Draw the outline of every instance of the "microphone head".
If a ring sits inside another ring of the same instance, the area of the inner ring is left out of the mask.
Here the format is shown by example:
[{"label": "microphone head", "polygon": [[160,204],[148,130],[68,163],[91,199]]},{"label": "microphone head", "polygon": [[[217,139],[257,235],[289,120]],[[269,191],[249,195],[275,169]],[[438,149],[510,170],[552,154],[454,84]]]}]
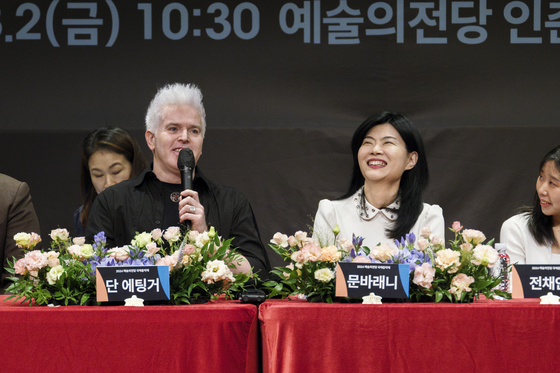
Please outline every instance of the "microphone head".
[{"label": "microphone head", "polygon": [[177,161],[177,165],[180,170],[186,168],[194,169],[195,165],[195,161],[193,153],[191,149],[187,148],[183,148],[179,153],[178,159]]}]

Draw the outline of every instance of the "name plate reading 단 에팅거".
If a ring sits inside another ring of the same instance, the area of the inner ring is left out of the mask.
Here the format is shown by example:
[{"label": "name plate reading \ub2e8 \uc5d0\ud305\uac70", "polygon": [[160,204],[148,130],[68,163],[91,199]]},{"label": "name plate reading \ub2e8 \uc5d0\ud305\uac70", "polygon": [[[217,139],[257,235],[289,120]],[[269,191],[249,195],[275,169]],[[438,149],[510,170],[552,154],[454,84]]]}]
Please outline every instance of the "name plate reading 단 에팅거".
[{"label": "name plate reading \ub2e8 \uc5d0\ud305\uac70", "polygon": [[133,295],[144,300],[155,301],[170,300],[169,266],[162,266],[148,265],[146,266],[98,266],[96,270],[96,278],[97,302],[106,302],[123,301]]},{"label": "name plate reading \ub2e8 \uc5d0\ud305\uac70", "polygon": [[361,297],[366,296],[373,292],[378,296],[383,298],[402,299],[408,298],[409,290],[409,264],[355,263],[337,262],[336,283],[336,297]]},{"label": "name plate reading \ub2e8 \uc5d0\ud305\uac70", "polygon": [[512,298],[538,298],[549,293],[560,296],[560,265],[548,264],[539,265],[535,264],[514,264],[512,267],[511,277],[512,281]]}]

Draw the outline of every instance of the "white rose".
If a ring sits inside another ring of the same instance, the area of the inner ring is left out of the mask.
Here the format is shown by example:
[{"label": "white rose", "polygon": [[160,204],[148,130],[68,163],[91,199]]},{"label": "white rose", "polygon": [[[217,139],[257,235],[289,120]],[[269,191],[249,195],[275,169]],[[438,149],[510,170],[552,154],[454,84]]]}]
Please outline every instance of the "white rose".
[{"label": "white rose", "polygon": [[327,283],[333,279],[334,279],[335,275],[334,271],[331,270],[327,268],[323,268],[316,271],[315,270],[314,276],[316,280]]},{"label": "white rose", "polygon": [[46,278],[48,282],[50,285],[54,285],[64,272],[64,268],[60,265],[54,267],[47,273]]}]

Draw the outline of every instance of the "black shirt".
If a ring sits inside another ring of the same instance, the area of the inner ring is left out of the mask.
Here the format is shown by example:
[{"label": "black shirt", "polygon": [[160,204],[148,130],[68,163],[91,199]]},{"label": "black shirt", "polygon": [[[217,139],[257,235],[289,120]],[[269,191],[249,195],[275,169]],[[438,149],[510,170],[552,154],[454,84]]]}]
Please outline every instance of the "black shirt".
[{"label": "black shirt", "polygon": [[[89,215],[85,235],[88,242],[93,242],[93,236],[102,231],[105,232],[108,247],[123,246],[129,244],[136,234],[142,232],[149,232],[156,228],[164,229],[168,228],[164,222],[165,199],[170,199],[169,192],[164,189],[161,183],[151,169],[147,168],[138,177],[119,183],[104,190],[95,200]],[[260,239],[260,236],[252,209],[248,201],[241,193],[230,187],[213,182],[204,177],[197,166],[195,170],[195,177],[193,181],[193,189],[198,193],[200,202],[204,206],[207,226],[213,226],[218,234],[225,240],[233,237],[232,246],[249,261],[254,273],[259,273],[261,279],[267,276],[270,269],[268,257]]]}]

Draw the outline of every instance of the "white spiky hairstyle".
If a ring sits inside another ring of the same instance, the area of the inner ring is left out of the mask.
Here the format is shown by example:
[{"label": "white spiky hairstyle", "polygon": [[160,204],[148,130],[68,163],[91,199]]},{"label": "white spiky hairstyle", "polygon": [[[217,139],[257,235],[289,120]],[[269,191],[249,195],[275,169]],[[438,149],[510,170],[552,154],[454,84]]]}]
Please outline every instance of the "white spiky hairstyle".
[{"label": "white spiky hairstyle", "polygon": [[145,120],[146,124],[146,129],[154,133],[156,132],[159,125],[163,120],[166,108],[175,105],[179,106],[184,105],[188,106],[196,110],[200,114],[202,129],[202,136],[204,137],[206,129],[205,110],[202,101],[202,94],[199,88],[193,84],[187,84],[176,83],[170,84],[159,90],[151,102],[147,112]]}]

